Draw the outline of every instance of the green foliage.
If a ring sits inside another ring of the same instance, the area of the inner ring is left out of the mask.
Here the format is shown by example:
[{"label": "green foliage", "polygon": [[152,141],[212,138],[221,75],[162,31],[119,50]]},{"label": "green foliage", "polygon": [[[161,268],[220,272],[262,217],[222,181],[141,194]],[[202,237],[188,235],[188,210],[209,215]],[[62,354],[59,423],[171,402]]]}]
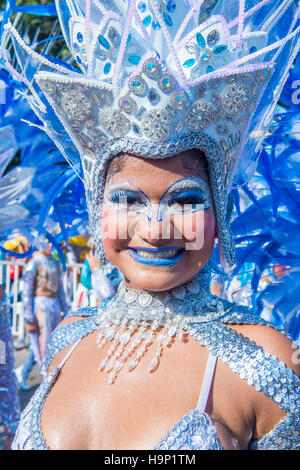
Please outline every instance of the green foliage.
[{"label": "green foliage", "polygon": [[[22,29],[19,31],[22,37],[24,31],[26,31],[26,35],[28,35],[31,42],[35,36],[37,30],[39,30],[38,41],[48,38],[50,36],[54,36],[62,34],[58,21],[56,16],[41,16],[29,14],[22,14]],[[70,56],[68,49],[63,38],[61,39],[55,40],[55,44],[52,45],[51,49],[48,53],[63,60],[68,60]],[[53,3],[55,1],[43,0],[17,0],[16,6],[37,5],[45,5],[49,3]],[[6,1],[4,0],[0,0],[0,10],[4,9]],[[43,53],[43,45],[41,48],[37,47],[37,52]],[[14,13],[11,17],[11,21],[13,22],[15,15]]]}]

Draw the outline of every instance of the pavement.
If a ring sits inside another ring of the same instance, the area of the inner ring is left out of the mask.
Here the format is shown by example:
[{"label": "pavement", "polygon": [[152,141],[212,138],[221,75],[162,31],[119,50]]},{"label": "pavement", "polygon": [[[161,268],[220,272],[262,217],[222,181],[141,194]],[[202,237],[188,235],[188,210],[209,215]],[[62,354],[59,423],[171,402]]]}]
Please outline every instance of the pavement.
[{"label": "pavement", "polygon": [[[21,410],[24,409],[41,382],[42,379],[40,373],[38,365],[36,364],[31,372],[27,382],[31,389],[28,391],[24,391],[19,388],[19,395]],[[29,349],[25,347],[21,349],[15,349],[15,368],[24,363],[30,353]],[[6,435],[4,431],[4,426],[0,425],[0,450],[3,450],[6,438]]]}]

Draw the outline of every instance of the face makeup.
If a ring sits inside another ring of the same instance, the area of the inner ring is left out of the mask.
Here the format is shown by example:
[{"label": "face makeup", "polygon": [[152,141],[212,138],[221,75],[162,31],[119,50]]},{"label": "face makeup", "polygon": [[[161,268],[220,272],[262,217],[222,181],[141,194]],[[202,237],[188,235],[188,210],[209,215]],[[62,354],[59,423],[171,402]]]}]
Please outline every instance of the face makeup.
[{"label": "face makeup", "polygon": [[102,239],[107,258],[122,272],[127,285],[133,288],[157,291],[162,291],[180,285],[193,277],[207,262],[214,247],[215,233],[215,220],[209,184],[206,178],[205,169],[197,168],[196,173],[193,165],[185,164],[190,159],[194,159],[194,155],[188,151],[168,159],[146,159],[133,155],[127,155],[122,164],[108,179],[105,186],[102,225]]},{"label": "face makeup", "polygon": [[167,245],[166,247],[156,248],[134,247],[128,248],[130,254],[134,260],[141,264],[152,266],[169,267],[175,265],[181,258],[185,250],[180,247],[172,246],[168,247]]},{"label": "face makeup", "polygon": [[104,201],[108,207],[116,211],[121,212],[125,212],[129,214],[142,214],[146,216],[149,221],[152,217],[152,209],[151,202],[144,192],[135,186],[129,179],[125,181],[121,181],[114,184],[108,184],[105,189],[104,196]]},{"label": "face makeup", "polygon": [[[160,221],[167,217],[174,215],[183,215],[201,210],[204,210],[212,207],[211,193],[209,186],[205,180],[199,176],[193,176],[181,179],[171,184],[160,199],[157,210],[157,221]],[[126,181],[110,185],[105,191],[104,200],[108,207],[120,212],[125,212],[135,214],[143,214],[147,217],[148,221],[152,220],[154,208],[148,196],[140,189],[135,187],[131,181]]]},{"label": "face makeup", "polygon": [[160,221],[167,217],[170,217],[174,215],[183,215],[211,208],[212,207],[211,192],[208,184],[204,179],[199,176],[191,176],[179,180],[171,184],[162,197],[159,203],[157,216],[157,220]]}]

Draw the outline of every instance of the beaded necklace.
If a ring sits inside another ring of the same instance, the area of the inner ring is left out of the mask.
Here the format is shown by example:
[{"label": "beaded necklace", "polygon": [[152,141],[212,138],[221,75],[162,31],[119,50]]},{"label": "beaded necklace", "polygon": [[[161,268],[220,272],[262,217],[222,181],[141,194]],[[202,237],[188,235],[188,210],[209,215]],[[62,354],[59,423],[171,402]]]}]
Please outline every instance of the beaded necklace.
[{"label": "beaded necklace", "polygon": [[183,332],[192,333],[192,325],[215,320],[225,314],[223,302],[209,292],[209,284],[205,275],[200,272],[193,280],[183,285],[170,290],[161,292],[145,291],[130,289],[122,282],[114,299],[109,302],[104,311],[96,320],[98,327],[97,345],[102,349],[107,342],[111,342],[110,347],[99,365],[99,370],[109,373],[108,384],[114,383],[117,375],[126,364],[128,371],[134,370],[151,344],[156,343],[154,356],[148,364],[148,371],[153,372],[158,366],[162,349],[168,346],[174,338],[182,339]]}]

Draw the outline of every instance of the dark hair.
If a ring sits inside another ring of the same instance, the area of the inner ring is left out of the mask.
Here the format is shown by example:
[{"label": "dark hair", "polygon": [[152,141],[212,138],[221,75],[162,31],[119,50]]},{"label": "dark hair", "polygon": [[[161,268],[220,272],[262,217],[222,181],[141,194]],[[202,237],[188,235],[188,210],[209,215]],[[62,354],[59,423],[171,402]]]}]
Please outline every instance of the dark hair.
[{"label": "dark hair", "polygon": [[[192,152],[191,158],[186,158],[183,163],[185,168],[191,171],[196,175],[200,173],[204,173],[207,178],[208,176],[208,166],[205,154],[202,150],[198,149],[193,149],[189,150]],[[115,174],[119,172],[122,168],[125,162],[130,154],[121,153],[116,156],[112,158],[110,162],[108,163],[106,175],[106,181]]]},{"label": "dark hair", "polygon": [[189,151],[192,152],[191,158],[188,158],[184,159],[184,167],[189,170],[196,174],[203,173],[207,176],[208,176],[208,166],[205,154],[202,150],[193,148]]},{"label": "dark hair", "polygon": [[121,153],[119,154],[118,154],[109,161],[107,166],[106,177],[106,181],[115,174],[122,170],[123,165],[128,157],[128,155],[124,153],[125,154]]}]

